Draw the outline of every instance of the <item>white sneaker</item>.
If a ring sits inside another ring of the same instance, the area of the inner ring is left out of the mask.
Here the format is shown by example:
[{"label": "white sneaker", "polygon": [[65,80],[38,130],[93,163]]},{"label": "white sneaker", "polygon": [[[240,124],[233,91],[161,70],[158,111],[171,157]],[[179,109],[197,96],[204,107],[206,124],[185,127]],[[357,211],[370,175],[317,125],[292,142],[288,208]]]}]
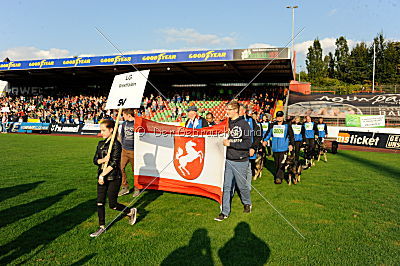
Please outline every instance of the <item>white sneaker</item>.
[{"label": "white sneaker", "polygon": [[131,208],[130,211],[129,215],[128,213],[129,219],[129,223],[130,225],[134,225],[136,221],[137,215],[137,209],[135,208]]}]

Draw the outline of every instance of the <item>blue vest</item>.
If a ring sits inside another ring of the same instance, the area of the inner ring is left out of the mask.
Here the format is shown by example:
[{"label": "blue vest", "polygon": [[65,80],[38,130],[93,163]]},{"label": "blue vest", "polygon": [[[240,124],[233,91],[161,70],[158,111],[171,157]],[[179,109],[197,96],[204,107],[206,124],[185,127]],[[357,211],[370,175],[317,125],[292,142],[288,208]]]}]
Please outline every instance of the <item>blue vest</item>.
[{"label": "blue vest", "polygon": [[[288,151],[289,142],[288,133],[288,124],[279,125],[275,124],[274,124],[270,130],[268,134],[264,139],[264,141],[268,141],[271,137],[272,139],[271,143],[272,145],[272,151],[275,152],[284,152]],[[282,127],[280,126],[284,126],[284,130],[274,130],[274,127]]]},{"label": "blue vest", "polygon": [[[325,128],[325,124],[323,123],[324,124],[319,124],[317,125],[318,131],[318,137],[323,138],[327,137],[326,136]],[[323,130],[320,130],[321,129]]]},{"label": "blue vest", "polygon": [[302,127],[302,125],[300,124],[293,124],[291,125],[293,130],[294,136],[294,140],[297,141],[302,141],[303,139],[303,137],[301,133]]},{"label": "blue vest", "polygon": [[[315,136],[314,126],[314,122],[308,122],[307,124],[307,122],[303,124],[305,131],[305,138],[309,139],[313,139]],[[307,130],[307,125],[311,125],[309,124],[313,125],[309,127],[312,128]]]},{"label": "blue vest", "polygon": [[[199,129],[203,128],[202,123],[202,119],[198,119],[199,122],[198,123],[196,127],[195,128],[195,129]],[[193,121],[190,121],[187,126],[187,128],[193,128]]]},{"label": "blue vest", "polygon": [[267,122],[262,122],[261,125],[263,131],[263,135],[264,137],[267,132],[269,127],[269,125],[271,123]]}]

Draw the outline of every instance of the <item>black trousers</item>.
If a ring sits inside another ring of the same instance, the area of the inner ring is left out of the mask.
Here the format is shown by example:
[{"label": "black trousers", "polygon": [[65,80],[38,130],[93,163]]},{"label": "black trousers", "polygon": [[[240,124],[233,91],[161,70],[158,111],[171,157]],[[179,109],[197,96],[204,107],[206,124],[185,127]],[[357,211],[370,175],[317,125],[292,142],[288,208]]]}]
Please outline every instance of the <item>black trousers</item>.
[{"label": "black trousers", "polygon": [[298,162],[299,160],[300,153],[300,149],[302,142],[303,141],[295,141],[294,149],[295,157],[295,161]]},{"label": "black trousers", "polygon": [[122,182],[120,178],[115,180],[110,181],[105,179],[105,184],[101,185],[97,183],[97,204],[99,223],[100,226],[105,225],[105,206],[106,198],[108,195],[109,207],[112,209],[120,211],[124,211],[125,214],[128,214],[131,210],[124,205],[117,202],[118,197],[118,193]]},{"label": "black trousers", "polygon": [[284,170],[282,166],[283,166],[282,161],[286,152],[274,152],[273,154],[275,166],[275,170],[276,170],[274,178],[275,180],[278,179],[283,180],[284,178]]},{"label": "black trousers", "polygon": [[[313,138],[306,138],[305,141],[306,139],[306,143],[308,146],[309,152],[309,156],[306,156],[306,159],[312,159],[315,155],[315,139]],[[307,158],[308,157],[310,158]]]}]

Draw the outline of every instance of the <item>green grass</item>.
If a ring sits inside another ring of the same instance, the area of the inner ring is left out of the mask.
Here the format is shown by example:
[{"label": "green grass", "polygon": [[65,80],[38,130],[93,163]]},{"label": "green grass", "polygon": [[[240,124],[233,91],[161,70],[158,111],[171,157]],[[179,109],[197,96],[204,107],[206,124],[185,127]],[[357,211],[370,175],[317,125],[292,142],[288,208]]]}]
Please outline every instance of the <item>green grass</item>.
[{"label": "green grass", "polygon": [[[0,186],[0,265],[8,263],[48,264],[137,265],[179,264],[208,265],[306,264],[379,264],[398,265],[400,261],[400,206],[400,154],[393,154],[341,151],[336,155],[328,154],[329,163],[318,162],[316,167],[304,172],[301,183],[290,187],[285,184],[273,185],[271,173],[265,168],[262,178],[252,183],[307,239],[301,238],[253,189],[252,193],[253,211],[250,215],[243,214],[240,200],[235,195],[231,217],[220,223],[212,220],[219,212],[218,203],[205,198],[165,192],[146,191],[135,204],[140,214],[137,225],[129,226],[126,218],[117,222],[105,234],[92,241],[88,235],[97,228],[96,197],[96,169],[91,161],[98,139],[90,138],[8,134],[0,136],[1,157]],[[107,220],[111,221],[118,212],[106,208]],[[129,195],[122,197],[121,202],[127,204],[133,199]],[[273,167],[270,161],[268,168]]]}]

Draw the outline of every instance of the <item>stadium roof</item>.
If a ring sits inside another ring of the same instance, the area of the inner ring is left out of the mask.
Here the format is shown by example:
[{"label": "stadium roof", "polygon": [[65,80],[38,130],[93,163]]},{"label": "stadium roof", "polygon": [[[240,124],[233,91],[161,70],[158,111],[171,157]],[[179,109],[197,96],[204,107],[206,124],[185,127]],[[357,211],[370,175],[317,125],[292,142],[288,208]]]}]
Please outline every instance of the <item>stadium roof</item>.
[{"label": "stadium roof", "polygon": [[13,84],[26,84],[38,86],[51,86],[54,82],[77,80],[111,80],[117,74],[133,71],[132,63],[140,70],[151,69],[149,78],[153,82],[165,84],[188,84],[232,82],[249,82],[264,66],[270,64],[254,82],[287,83],[294,78],[289,48],[253,48],[247,49],[191,51],[142,54],[135,54],[87,57],[75,57],[71,58],[0,62],[0,80],[6,80]]}]

